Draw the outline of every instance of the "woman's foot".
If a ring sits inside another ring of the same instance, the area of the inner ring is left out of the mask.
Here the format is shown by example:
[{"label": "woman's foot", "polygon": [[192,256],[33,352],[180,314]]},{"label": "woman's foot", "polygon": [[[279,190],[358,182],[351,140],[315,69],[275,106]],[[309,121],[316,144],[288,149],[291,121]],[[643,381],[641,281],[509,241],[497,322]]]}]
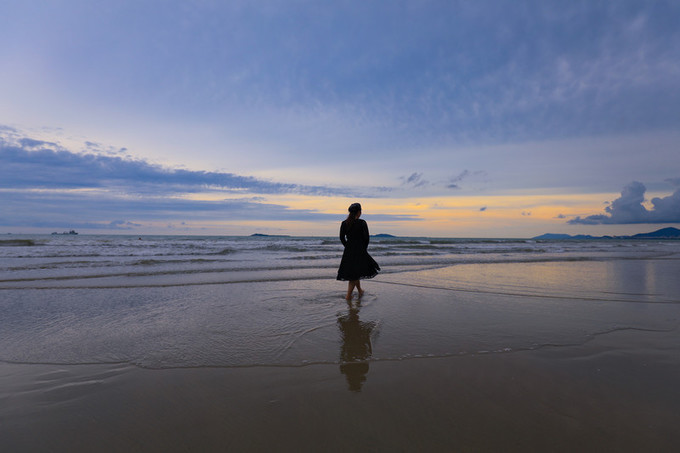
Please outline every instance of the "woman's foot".
[{"label": "woman's foot", "polygon": [[360,289],[358,289],[358,297],[361,298],[363,296],[364,292],[364,290]]}]

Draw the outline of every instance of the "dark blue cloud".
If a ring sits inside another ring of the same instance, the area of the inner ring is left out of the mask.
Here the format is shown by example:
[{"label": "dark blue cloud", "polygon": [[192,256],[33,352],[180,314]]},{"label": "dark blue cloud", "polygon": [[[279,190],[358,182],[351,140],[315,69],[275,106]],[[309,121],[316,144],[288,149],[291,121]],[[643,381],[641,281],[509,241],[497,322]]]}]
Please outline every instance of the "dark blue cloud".
[{"label": "dark blue cloud", "polygon": [[449,183],[446,187],[450,189],[460,189],[459,182],[469,175],[469,170],[465,170],[458,175],[454,177],[450,178]]},{"label": "dark blue cloud", "polygon": [[339,188],[271,182],[251,177],[222,172],[193,171],[182,169],[173,169],[151,164],[143,160],[89,153],[75,153],[60,147],[56,144],[22,137],[15,146],[0,139],[0,188],[30,188],[53,189],[78,188],[124,188],[128,191],[150,194],[168,194],[180,192],[193,192],[201,190],[215,190],[266,194],[291,193],[310,195],[357,196],[356,191]]},{"label": "dark blue cloud", "polygon": [[[286,193],[290,194],[340,196],[358,196],[355,191],[330,187],[280,183],[229,173],[166,168],[137,159],[92,153],[74,153],[55,143],[21,137],[13,130],[11,138],[0,139],[0,188],[3,192],[0,207],[0,226],[63,229],[133,230],[141,227],[163,223],[189,222],[196,224],[230,221],[335,221],[344,218],[343,214],[334,215],[310,209],[292,209],[286,206],[267,202],[262,195]],[[216,201],[187,199],[183,194],[208,191],[230,194],[253,194],[249,197],[228,198]],[[371,219],[377,221],[421,220],[416,215],[373,215]],[[90,141],[86,145],[90,150],[101,146]]]},{"label": "dark blue cloud", "polygon": [[414,188],[420,188],[429,185],[429,181],[425,180],[422,173],[415,172],[408,176],[403,176],[399,178],[402,182],[402,185]]},{"label": "dark blue cloud", "polygon": [[648,223],[652,224],[669,223],[680,223],[680,188],[672,194],[663,198],[655,197],[651,201],[653,207],[650,211],[644,206],[646,187],[642,183],[635,181],[624,187],[619,198],[615,200],[605,208],[606,214],[591,215],[584,218],[579,216],[567,222],[571,224],[585,224],[589,225],[602,224],[637,224]]},{"label": "dark blue cloud", "polygon": [[[344,214],[330,214],[308,209],[292,209],[284,205],[262,202],[258,197],[220,200],[216,201],[194,200],[165,197],[145,197],[129,198],[106,195],[73,192],[61,193],[13,191],[6,191],[3,195],[3,202],[0,206],[0,226],[12,227],[75,228],[104,229],[132,229],[150,222],[189,222],[196,223],[222,221],[335,221],[344,219]],[[397,221],[420,220],[417,215],[372,215],[368,217],[373,221]]]},{"label": "dark blue cloud", "polygon": [[27,148],[46,147],[46,146],[50,147],[54,147],[58,146],[56,143],[43,141],[41,140],[37,140],[30,138],[20,138],[19,142],[23,148]]}]

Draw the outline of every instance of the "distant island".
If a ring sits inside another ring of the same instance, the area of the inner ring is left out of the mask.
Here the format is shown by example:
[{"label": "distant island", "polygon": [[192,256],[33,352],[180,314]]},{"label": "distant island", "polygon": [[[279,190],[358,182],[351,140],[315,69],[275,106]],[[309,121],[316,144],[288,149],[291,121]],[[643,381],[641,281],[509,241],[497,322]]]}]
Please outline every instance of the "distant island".
[{"label": "distant island", "polygon": [[680,229],[669,227],[646,233],[642,233],[629,236],[601,236],[581,235],[553,234],[549,233],[534,237],[531,239],[540,240],[591,240],[614,239],[680,239]]},{"label": "distant island", "polygon": [[378,234],[372,235],[372,237],[379,238],[395,238],[396,236],[390,234],[380,233],[382,234]]},{"label": "distant island", "polygon": [[59,233],[57,232],[53,232],[50,234],[55,235],[75,235],[79,234],[74,230],[71,230],[68,232]]},{"label": "distant island", "polygon": [[251,234],[250,237],[291,237],[288,235],[270,235],[266,234],[254,233],[255,234]]}]

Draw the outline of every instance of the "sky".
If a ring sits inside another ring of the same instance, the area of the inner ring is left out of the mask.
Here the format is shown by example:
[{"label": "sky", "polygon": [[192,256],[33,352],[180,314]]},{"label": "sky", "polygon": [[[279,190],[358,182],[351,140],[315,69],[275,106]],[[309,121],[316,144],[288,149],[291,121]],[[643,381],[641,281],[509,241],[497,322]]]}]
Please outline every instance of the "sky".
[{"label": "sky", "polygon": [[334,236],[351,203],[360,201],[371,232],[408,236],[465,237],[531,237],[545,233],[624,235],[680,225],[680,1],[427,1],[171,1],[10,0],[0,3],[0,233],[46,233],[73,229],[92,234],[157,234],[246,235],[253,233]]}]

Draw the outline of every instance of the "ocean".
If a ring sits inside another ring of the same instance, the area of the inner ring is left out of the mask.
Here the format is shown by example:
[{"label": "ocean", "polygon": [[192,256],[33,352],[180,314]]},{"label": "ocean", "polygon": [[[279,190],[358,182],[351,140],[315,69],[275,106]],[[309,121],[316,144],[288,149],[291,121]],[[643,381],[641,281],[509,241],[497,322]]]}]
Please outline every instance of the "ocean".
[{"label": "ocean", "polygon": [[[64,235],[37,235],[29,236],[7,235],[0,239],[0,289],[71,288],[116,288],[194,285],[245,282],[283,281],[334,278],[342,252],[342,246],[336,237],[255,237]],[[475,263],[513,263],[663,258],[680,252],[680,241],[626,240],[591,240],[461,239],[402,237],[396,238],[372,238],[369,252],[381,264],[383,275]]]},{"label": "ocean", "polygon": [[[183,367],[295,366],[361,360],[401,360],[409,358],[504,352],[580,343],[601,334],[621,329],[671,329],[678,324],[673,312],[680,302],[677,274],[680,241],[472,239],[418,238],[373,238],[368,250],[383,268],[380,275],[363,283],[367,293],[361,302],[361,320],[352,318],[356,326],[364,326],[372,353],[347,357],[343,329],[350,314],[342,297],[347,285],[334,279],[343,248],[336,237],[204,237],[198,236],[8,235],[0,240],[1,362],[70,364],[121,363],[156,369]],[[400,296],[386,300],[387,285]]]}]

